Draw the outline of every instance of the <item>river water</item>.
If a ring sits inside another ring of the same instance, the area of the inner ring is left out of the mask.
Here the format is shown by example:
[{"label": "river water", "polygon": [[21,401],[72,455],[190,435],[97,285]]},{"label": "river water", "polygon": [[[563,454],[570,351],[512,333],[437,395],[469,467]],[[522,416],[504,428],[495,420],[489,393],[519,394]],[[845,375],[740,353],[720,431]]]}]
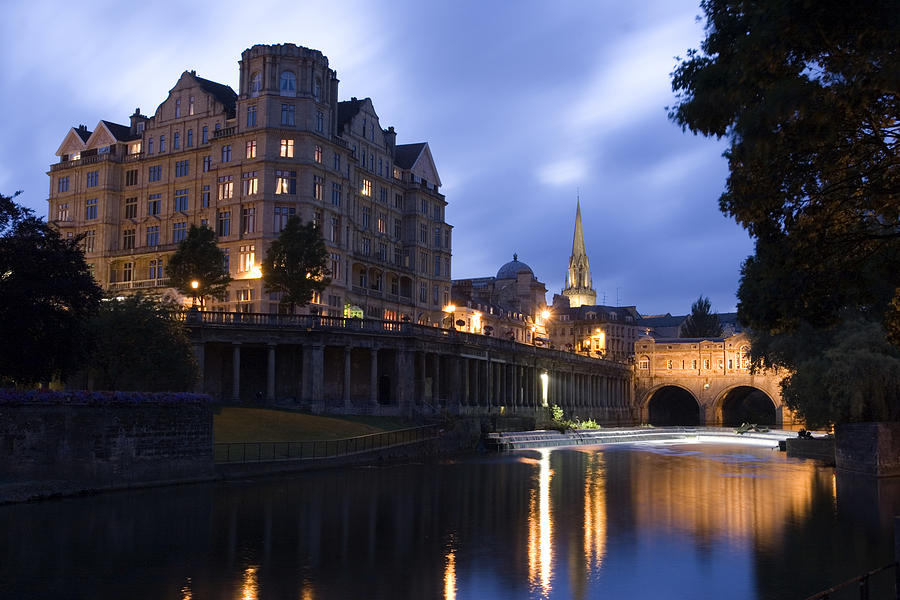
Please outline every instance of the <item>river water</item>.
[{"label": "river water", "polygon": [[[892,514],[900,511],[898,483],[835,477],[834,470],[766,448],[707,444],[586,447],[482,456],[442,462],[322,471],[285,477],[129,491],[0,507],[0,598],[168,599],[467,598],[656,598],[801,599],[817,591],[893,560]],[[877,584],[872,598],[887,596],[885,583]]]}]

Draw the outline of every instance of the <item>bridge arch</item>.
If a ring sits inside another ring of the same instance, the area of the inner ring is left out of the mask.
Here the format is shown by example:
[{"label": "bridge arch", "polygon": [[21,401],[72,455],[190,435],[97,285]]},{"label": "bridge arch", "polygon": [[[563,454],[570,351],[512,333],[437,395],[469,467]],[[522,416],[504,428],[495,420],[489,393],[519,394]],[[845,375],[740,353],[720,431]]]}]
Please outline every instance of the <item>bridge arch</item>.
[{"label": "bridge arch", "polygon": [[701,405],[692,391],[685,387],[672,383],[668,383],[654,388],[648,391],[642,404],[642,415],[645,421],[652,425],[662,426],[669,425],[699,425],[702,421],[702,412]]},{"label": "bridge arch", "polygon": [[720,393],[714,404],[716,421],[727,427],[736,427],[746,422],[760,425],[773,426],[779,424],[779,404],[767,391],[756,386],[744,384],[737,384],[727,388]]}]

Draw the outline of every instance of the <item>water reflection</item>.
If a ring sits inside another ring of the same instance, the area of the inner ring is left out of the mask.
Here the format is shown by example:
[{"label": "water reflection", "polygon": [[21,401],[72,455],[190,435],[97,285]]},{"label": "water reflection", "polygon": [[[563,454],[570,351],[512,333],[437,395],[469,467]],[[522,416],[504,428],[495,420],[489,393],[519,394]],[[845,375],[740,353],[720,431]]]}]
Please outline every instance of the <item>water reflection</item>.
[{"label": "water reflection", "polygon": [[899,486],[846,484],[829,469],[763,449],[688,446],[588,448],[481,457],[445,463],[325,471],[289,477],[147,490],[0,507],[0,598],[206,598],[242,599],[295,598],[508,598],[679,597],[747,600],[802,597],[892,560],[892,537],[882,513],[898,508]]},{"label": "water reflection", "polygon": [[[537,463],[537,490],[531,490],[529,504],[528,527],[529,535],[528,548],[529,579],[532,590],[539,588],[544,598],[549,596],[551,588],[553,551],[552,544],[552,531],[553,527],[550,503],[550,484],[553,472],[550,467],[550,450],[540,450],[540,459]],[[534,501],[537,494],[537,502]]]}]

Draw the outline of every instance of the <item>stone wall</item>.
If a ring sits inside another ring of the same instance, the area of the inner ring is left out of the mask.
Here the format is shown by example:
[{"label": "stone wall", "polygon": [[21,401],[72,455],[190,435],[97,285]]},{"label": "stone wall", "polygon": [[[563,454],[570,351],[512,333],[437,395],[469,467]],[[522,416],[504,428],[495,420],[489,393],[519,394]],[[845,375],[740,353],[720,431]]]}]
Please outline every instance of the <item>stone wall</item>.
[{"label": "stone wall", "polygon": [[204,478],[213,475],[211,406],[205,396],[168,395],[168,400],[144,396],[140,400],[125,401],[123,396],[98,400],[98,395],[71,398],[62,394],[38,402],[5,398],[0,404],[0,481],[48,481],[77,482],[86,489],[138,485],[150,483]]},{"label": "stone wall", "polygon": [[834,453],[837,470],[867,474],[879,477],[900,476],[900,422],[882,422],[880,423],[853,423],[838,425],[835,430],[836,446]]}]

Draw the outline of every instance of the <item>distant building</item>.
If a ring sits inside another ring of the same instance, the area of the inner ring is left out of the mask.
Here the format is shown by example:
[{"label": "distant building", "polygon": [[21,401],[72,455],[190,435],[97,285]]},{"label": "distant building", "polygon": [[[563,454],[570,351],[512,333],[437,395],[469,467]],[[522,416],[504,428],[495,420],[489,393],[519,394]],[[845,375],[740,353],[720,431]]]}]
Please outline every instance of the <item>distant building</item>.
[{"label": "distant building", "polygon": [[[682,328],[688,315],[674,316],[668,313],[662,315],[645,315],[637,321],[642,335],[647,335],[656,338],[676,338],[681,337]],[[737,318],[737,313],[717,313],[723,329],[722,337],[728,337],[742,332],[743,328]]]},{"label": "distant building", "polygon": [[[488,333],[494,336],[530,344],[546,342],[544,323],[546,308],[546,285],[538,280],[529,266],[519,260],[515,253],[512,260],[500,267],[496,276],[453,280],[451,306],[456,314],[454,321],[457,329],[477,333]],[[464,321],[463,325],[458,324],[460,320]]]},{"label": "distant building", "polygon": [[626,362],[634,354],[634,342],[644,333],[638,323],[640,315],[634,306],[622,307],[613,307],[602,305],[584,305],[576,307],[567,307],[560,302],[552,308],[550,320],[547,326],[551,347],[591,356]]},{"label": "distant building", "polygon": [[370,98],[338,102],[338,79],[322,52],[290,44],[254,46],[241,54],[238,90],[197,76],[194,71],[184,72],[152,116],[136,110],[127,126],[101,120],[91,132],[83,125],[68,131],[57,151],[60,161],[50,167],[49,221],[66,237],[82,235],[86,259],[98,283],[109,292],[124,293],[141,290],[182,299],[168,284],[166,263],[191,225],[205,225],[215,230],[233,280],[224,302],[215,302],[212,309],[275,313],[279,297],[264,293],[259,270],[260,261],[291,215],[317,224],[325,239],[332,282],[306,309],[312,312],[438,324],[450,299],[451,227],[445,220],[446,199],[439,191],[441,182],[427,143],[397,144],[394,127],[382,128]]},{"label": "distant building", "polygon": [[568,306],[575,308],[584,305],[596,305],[596,292],[593,288],[588,258],[586,254],[579,200],[576,206],[576,217],[572,251],[569,261],[566,283],[566,287],[562,291],[562,295],[568,298]]}]

